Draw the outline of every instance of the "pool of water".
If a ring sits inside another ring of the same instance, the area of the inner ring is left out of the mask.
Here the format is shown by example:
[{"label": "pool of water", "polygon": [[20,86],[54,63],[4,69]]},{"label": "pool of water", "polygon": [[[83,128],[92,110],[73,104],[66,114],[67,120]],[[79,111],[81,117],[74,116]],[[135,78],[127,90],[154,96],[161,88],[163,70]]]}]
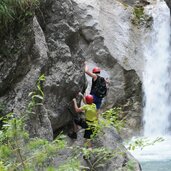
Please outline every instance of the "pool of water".
[{"label": "pool of water", "polygon": [[142,171],[171,171],[171,137],[169,136],[167,137],[161,137],[165,140],[161,142],[158,142],[153,145],[148,146],[142,149],[137,149],[133,151],[130,151],[133,156],[138,160],[142,167]]},{"label": "pool of water", "polygon": [[171,171],[171,160],[167,160],[169,161],[153,161],[145,162],[141,162],[142,170],[143,171]]}]

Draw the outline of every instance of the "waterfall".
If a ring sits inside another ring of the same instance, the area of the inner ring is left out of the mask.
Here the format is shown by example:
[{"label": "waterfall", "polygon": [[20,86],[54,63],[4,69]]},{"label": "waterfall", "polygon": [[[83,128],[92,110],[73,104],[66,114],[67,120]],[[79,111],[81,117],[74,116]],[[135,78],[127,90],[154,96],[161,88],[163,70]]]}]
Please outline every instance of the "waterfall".
[{"label": "waterfall", "polygon": [[171,113],[171,75],[170,61],[171,57],[170,53],[171,49],[170,44],[170,12],[167,6],[164,1],[158,1],[155,5],[151,10],[153,18],[153,23],[152,32],[148,37],[148,42],[144,50],[145,60],[145,67],[143,77],[143,85],[145,97],[144,99],[145,103],[144,110],[144,135],[146,136],[169,135],[169,128],[171,123],[169,123],[169,116]]},{"label": "waterfall", "polygon": [[131,152],[135,158],[137,158],[141,163],[142,171],[169,171],[171,167],[171,133],[169,133],[169,129],[171,129],[171,120],[169,124],[169,120],[171,119],[171,61],[170,30],[171,32],[170,23],[170,12],[167,6],[164,1],[157,1],[157,3],[146,8],[153,17],[153,25],[150,33],[146,36],[144,36],[144,49],[145,63],[143,77],[144,103],[145,103],[143,111],[144,113],[144,136],[149,138],[147,140],[154,140],[157,136],[162,137],[164,141],[147,146],[143,150],[139,148]]}]

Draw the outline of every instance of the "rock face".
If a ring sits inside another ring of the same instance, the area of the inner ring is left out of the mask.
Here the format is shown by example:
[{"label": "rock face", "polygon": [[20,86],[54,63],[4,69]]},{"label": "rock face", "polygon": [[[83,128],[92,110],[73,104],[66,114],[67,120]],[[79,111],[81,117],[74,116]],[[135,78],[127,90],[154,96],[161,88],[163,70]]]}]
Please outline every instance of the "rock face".
[{"label": "rock face", "polygon": [[[113,128],[105,128],[100,135],[95,137],[92,144],[93,144],[93,150],[99,151],[96,149],[104,149],[105,153],[102,152],[104,151],[98,152],[96,152],[96,153],[92,151],[92,155],[90,155],[88,159],[83,154],[81,149],[77,150],[77,153],[69,149],[62,151],[61,155],[58,157],[54,159],[54,164],[57,166],[69,160],[74,158],[76,154],[78,155],[80,160],[81,166],[82,166],[90,168],[86,170],[107,171],[115,171],[113,170],[122,171],[128,171],[131,165],[131,170],[137,171],[141,171],[141,167],[138,163],[133,157],[126,149],[123,145],[122,139],[121,138],[116,132]],[[83,136],[83,132],[79,130],[77,140],[71,141],[73,140],[68,139],[68,141],[69,145],[76,149],[79,147],[83,147],[84,142],[82,138]],[[109,154],[107,150],[109,150],[113,156],[109,157],[110,156],[104,154]],[[105,159],[108,158],[107,160]]]},{"label": "rock face", "polygon": [[[106,108],[110,108],[117,104],[121,104],[128,107],[124,107],[124,109],[128,125],[127,126],[132,129],[128,135],[128,136],[133,135],[134,130],[138,130],[141,122],[141,84],[143,65],[143,58],[141,38],[143,34],[143,29],[137,27],[132,24],[133,12],[133,7],[127,5],[116,1],[109,0],[105,1],[89,0],[74,0],[75,4],[76,15],[80,24],[81,24],[80,28],[81,34],[80,41],[80,45],[83,50],[83,56],[85,56],[87,62],[91,69],[97,65],[102,68],[102,76],[109,78],[110,82],[108,94],[104,101],[103,106],[106,110]],[[90,86],[91,84],[91,80],[92,79],[88,78]],[[132,124],[132,120],[134,120],[134,124]],[[124,137],[128,137],[124,133]],[[135,113],[132,116],[131,113]],[[126,132],[128,133],[128,129]]]},{"label": "rock face", "polygon": [[44,88],[46,96],[45,106],[47,107],[53,130],[56,130],[67,123],[72,118],[72,114],[68,110],[69,105],[73,106],[72,99],[76,96],[79,91],[84,91],[85,79],[83,68],[84,63],[85,59],[79,55],[79,46],[78,41],[79,33],[78,28],[79,30],[78,24],[75,19],[73,15],[73,10],[71,1],[68,0],[64,2],[60,1],[49,1],[44,4],[46,9],[44,14],[45,18],[45,24],[44,29],[47,43],[49,51],[48,56],[48,62],[45,70],[46,76],[46,84]]},{"label": "rock face", "polygon": [[[1,60],[1,76],[0,80],[1,94],[0,102],[4,107],[2,113],[13,112],[19,115],[26,110],[26,107],[28,103],[28,94],[35,89],[36,82],[46,64],[48,59],[48,54],[47,56],[48,49],[42,29],[37,21],[36,17],[34,17],[27,26],[19,31],[17,34],[18,37],[12,37],[8,38],[3,42],[2,42],[0,58]],[[42,130],[41,134],[48,135],[47,139],[52,139],[53,132],[51,126],[49,119],[46,114],[45,116],[38,114],[35,118],[29,122],[33,121],[31,129],[33,135],[39,135],[39,130]],[[42,121],[39,119],[42,118]],[[45,123],[45,125],[42,124]]]},{"label": "rock face", "polygon": [[170,9],[171,9],[171,1],[169,0],[165,0],[165,1]]},{"label": "rock face", "polygon": [[[11,34],[4,39],[0,41],[0,68],[1,72],[0,77],[0,112],[3,115],[11,111],[19,115],[25,114],[30,98],[28,94],[36,90],[36,83],[40,75],[44,74],[46,78],[43,89],[45,95],[43,106],[38,107],[34,115],[26,116],[28,118],[28,130],[32,136],[37,136],[51,140],[53,139],[54,132],[67,124],[73,117],[69,109],[73,108],[72,99],[77,95],[79,91],[84,92],[86,88],[87,81],[84,72],[84,63],[86,60],[91,70],[96,64],[102,68],[102,76],[109,77],[110,81],[108,94],[103,103],[103,110],[119,105],[124,106],[125,116],[130,132],[127,136],[128,129],[122,134],[126,137],[134,134],[133,130],[138,129],[141,121],[141,81],[143,66],[143,62],[140,37],[141,37],[141,30],[131,24],[132,11],[132,7],[113,0],[58,0],[43,0],[41,3],[40,11],[22,27],[19,28],[15,34]],[[121,167],[124,162],[125,158],[121,158],[116,166],[113,162],[108,170]],[[106,138],[110,140],[109,145],[113,143],[112,138],[113,134],[109,133]],[[101,146],[109,146],[103,142]],[[87,77],[90,86],[90,78]],[[139,168],[134,170],[140,170]]]},{"label": "rock face", "polygon": [[[84,72],[84,61],[86,60],[91,70],[96,64],[102,68],[102,76],[109,77],[110,81],[108,96],[104,99],[103,110],[110,108],[119,104],[124,106],[125,113],[128,123],[128,127],[133,130],[138,129],[141,121],[141,82],[143,66],[143,58],[140,41],[142,30],[132,25],[131,21],[133,8],[117,1],[109,0],[105,1],[89,0],[68,0],[64,2],[53,0],[42,1],[41,8],[42,13],[37,12],[37,17],[34,17],[27,26],[18,30],[17,37],[13,35],[1,41],[0,65],[1,69],[0,86],[1,90],[0,95],[1,106],[5,106],[6,111],[23,112],[25,107],[28,103],[28,94],[36,88],[36,81],[43,72],[46,77],[46,81],[44,85],[45,100],[44,104],[45,114],[40,114],[30,121],[32,126],[31,131],[33,135],[39,134],[39,129],[45,128],[45,132],[51,132],[50,137],[52,138],[53,131],[55,131],[66,124],[71,120],[72,116],[67,107],[72,108],[72,98],[80,91],[84,92],[86,83]],[[90,78],[88,78],[90,87]],[[129,134],[132,135],[134,131]]]},{"label": "rock face", "polygon": [[49,139],[53,139],[53,132],[70,121],[72,117],[70,112],[67,109],[73,97],[75,97],[78,92],[84,90],[85,81],[83,67],[84,58],[77,54],[78,50],[77,45],[78,26],[74,19],[72,5],[70,1],[49,1],[43,4],[42,8],[46,6],[47,12],[45,9],[44,18],[45,26],[41,21],[42,17],[37,18],[40,19],[41,27],[35,16],[25,27],[18,31],[17,38],[15,36],[8,38],[2,42],[0,58],[1,64],[1,70],[0,85],[1,91],[0,104],[5,104],[4,113],[12,111],[16,113],[21,113],[25,111],[29,99],[28,94],[36,89],[36,81],[43,72],[47,78],[44,87],[45,101],[44,110],[43,108],[38,111],[36,116],[29,116],[30,120],[29,127],[31,135],[45,137]]}]

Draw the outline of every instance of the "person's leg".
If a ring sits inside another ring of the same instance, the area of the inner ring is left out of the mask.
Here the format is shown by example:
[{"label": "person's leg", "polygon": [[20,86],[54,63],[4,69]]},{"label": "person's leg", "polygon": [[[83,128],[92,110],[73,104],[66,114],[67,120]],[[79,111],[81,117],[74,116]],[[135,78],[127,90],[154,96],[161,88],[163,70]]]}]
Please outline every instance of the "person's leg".
[{"label": "person's leg", "polygon": [[91,140],[92,130],[88,128],[85,130],[84,136],[85,140],[85,143],[86,147],[90,148],[91,150],[92,146]]},{"label": "person's leg", "polygon": [[81,118],[78,120],[74,120],[76,124],[77,125],[78,125],[85,129],[86,128],[88,128],[88,126],[85,120]]},{"label": "person's leg", "polygon": [[78,117],[75,117],[72,122],[72,127],[71,127],[69,132],[68,135],[69,137],[73,139],[77,139],[77,133],[79,129],[79,127],[80,125],[83,129],[85,126],[85,125],[82,119]]}]

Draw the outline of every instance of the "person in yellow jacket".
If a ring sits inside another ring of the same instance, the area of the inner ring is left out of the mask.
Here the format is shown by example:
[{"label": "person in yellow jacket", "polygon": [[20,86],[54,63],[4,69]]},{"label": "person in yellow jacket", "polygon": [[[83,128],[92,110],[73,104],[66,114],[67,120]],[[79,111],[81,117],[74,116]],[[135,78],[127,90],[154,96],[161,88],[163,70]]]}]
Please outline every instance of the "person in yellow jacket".
[{"label": "person in yellow jacket", "polygon": [[80,107],[78,107],[77,103],[75,98],[73,99],[75,111],[79,113],[82,112],[86,113],[85,114],[85,121],[75,122],[76,124],[82,126],[80,127],[85,128],[84,138],[87,139],[87,143],[86,141],[88,147],[91,148],[92,146],[90,139],[91,139],[91,135],[93,134],[93,126],[92,126],[96,121],[97,123],[98,118],[98,114],[97,111],[96,106],[93,102],[93,96],[91,95],[87,95],[87,97],[86,95],[84,99],[86,103],[86,104]]}]

